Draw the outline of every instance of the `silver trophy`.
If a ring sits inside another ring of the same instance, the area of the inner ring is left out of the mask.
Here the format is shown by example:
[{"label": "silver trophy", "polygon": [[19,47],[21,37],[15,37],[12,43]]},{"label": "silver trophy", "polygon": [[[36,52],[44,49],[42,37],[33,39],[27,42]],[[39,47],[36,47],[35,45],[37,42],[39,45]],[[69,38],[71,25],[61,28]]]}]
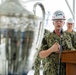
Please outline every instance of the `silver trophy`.
[{"label": "silver trophy", "polygon": [[[22,6],[19,1],[20,0],[7,0],[3,2],[0,6],[0,58],[1,56],[0,61],[1,61],[0,64],[4,66],[2,66],[0,67],[1,69],[1,73],[2,71],[1,75],[3,74],[4,75],[13,74],[13,75],[15,74],[22,75],[23,72],[28,72],[32,67],[33,66],[37,51],[39,50],[42,40],[44,33],[44,26],[45,14],[45,10],[43,5],[39,2],[35,3],[33,7],[33,13],[32,13],[24,8]],[[38,5],[40,6],[42,10],[43,18],[36,16],[36,6]],[[2,47],[3,45],[3,49]],[[3,56],[2,54],[3,52]]]}]

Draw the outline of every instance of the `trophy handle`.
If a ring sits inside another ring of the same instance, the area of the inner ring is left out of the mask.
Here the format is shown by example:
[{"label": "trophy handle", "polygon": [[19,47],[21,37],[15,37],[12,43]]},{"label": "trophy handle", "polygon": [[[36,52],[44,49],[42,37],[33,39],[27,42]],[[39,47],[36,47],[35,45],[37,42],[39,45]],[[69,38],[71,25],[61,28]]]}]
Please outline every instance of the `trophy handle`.
[{"label": "trophy handle", "polygon": [[36,6],[39,5],[41,7],[43,16],[42,21],[40,23],[39,28],[38,35],[36,43],[36,49],[39,50],[39,48],[40,48],[43,37],[44,33],[44,27],[45,15],[45,10],[43,4],[39,2],[38,1],[35,5],[34,3],[34,9],[33,7],[34,15],[36,15]]}]

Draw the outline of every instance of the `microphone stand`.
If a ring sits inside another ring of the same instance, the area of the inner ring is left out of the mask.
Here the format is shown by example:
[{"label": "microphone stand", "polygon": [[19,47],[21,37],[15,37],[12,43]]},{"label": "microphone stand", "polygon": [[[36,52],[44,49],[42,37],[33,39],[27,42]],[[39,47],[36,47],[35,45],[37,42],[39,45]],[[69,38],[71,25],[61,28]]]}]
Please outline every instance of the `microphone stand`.
[{"label": "microphone stand", "polygon": [[58,69],[58,75],[61,75],[61,66],[62,54],[62,36],[63,32],[61,28],[60,35],[60,50],[59,54],[60,52],[59,57],[59,63],[58,66],[59,64]]}]

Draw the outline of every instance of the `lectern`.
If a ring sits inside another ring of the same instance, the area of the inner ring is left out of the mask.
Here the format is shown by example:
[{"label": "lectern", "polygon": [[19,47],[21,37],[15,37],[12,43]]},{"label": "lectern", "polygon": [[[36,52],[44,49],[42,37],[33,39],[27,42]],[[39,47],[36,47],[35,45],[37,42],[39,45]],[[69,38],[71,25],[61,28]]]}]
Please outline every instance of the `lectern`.
[{"label": "lectern", "polygon": [[65,50],[67,51],[63,51],[62,56],[62,62],[65,63],[66,63],[66,75],[76,75],[76,49],[75,51],[71,51],[67,50],[69,51]]}]

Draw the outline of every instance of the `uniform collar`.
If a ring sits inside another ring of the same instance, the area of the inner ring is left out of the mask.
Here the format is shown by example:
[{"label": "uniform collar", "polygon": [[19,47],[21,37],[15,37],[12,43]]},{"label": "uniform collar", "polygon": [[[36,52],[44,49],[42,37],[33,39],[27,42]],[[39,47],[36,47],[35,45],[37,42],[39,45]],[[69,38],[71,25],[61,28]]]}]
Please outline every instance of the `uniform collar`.
[{"label": "uniform collar", "polygon": [[55,30],[53,32],[59,36],[60,36],[60,32]]}]

